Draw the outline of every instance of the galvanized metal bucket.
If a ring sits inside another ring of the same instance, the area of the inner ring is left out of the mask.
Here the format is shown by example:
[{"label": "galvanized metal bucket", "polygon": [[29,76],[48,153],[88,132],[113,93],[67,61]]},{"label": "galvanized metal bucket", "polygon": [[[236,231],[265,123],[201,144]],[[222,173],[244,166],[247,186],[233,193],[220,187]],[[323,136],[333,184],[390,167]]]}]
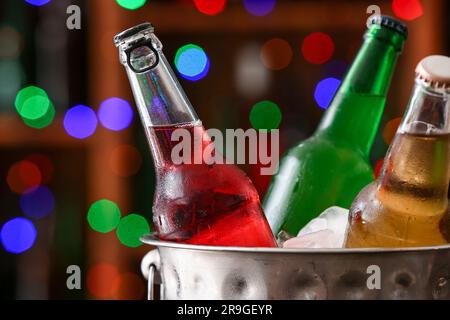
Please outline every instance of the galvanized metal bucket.
[{"label": "galvanized metal bucket", "polygon": [[148,280],[148,298],[153,299],[154,283],[160,283],[160,299],[198,300],[203,299],[253,299],[258,300],[277,299],[450,299],[450,246],[389,249],[291,249],[200,246],[158,241],[150,236],[143,236],[142,241],[146,244],[157,247],[145,256],[141,266],[143,274]]}]

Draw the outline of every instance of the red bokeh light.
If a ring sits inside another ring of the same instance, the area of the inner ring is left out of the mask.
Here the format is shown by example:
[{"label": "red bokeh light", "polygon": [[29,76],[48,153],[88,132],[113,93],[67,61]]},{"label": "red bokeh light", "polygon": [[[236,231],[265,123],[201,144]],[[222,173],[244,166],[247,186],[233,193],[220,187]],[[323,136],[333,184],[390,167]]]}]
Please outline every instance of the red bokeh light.
[{"label": "red bokeh light", "polygon": [[216,15],[223,11],[226,5],[227,0],[194,0],[194,3],[197,9],[202,13],[208,15]]},{"label": "red bokeh light", "polygon": [[301,50],[304,57],[308,62],[315,64],[322,64],[330,60],[334,52],[335,47],[332,38],[328,35],[324,33],[320,32],[314,32],[305,37],[303,42]]},{"label": "red bokeh light", "polygon": [[105,263],[101,263],[94,266],[90,268],[87,277],[87,287],[91,295],[99,299],[108,299],[112,297],[113,289],[113,283],[115,279],[119,276],[119,272],[117,268],[113,265]]},{"label": "red bokeh light", "polygon": [[402,119],[403,118],[399,117],[397,118],[391,119],[391,120],[387,122],[383,130],[382,136],[384,141],[387,145],[391,144],[393,139],[395,136]]},{"label": "red bokeh light", "polygon": [[378,160],[375,166],[374,171],[374,175],[375,179],[377,179],[380,173],[384,163],[384,159],[379,159],[381,160]]},{"label": "red bokeh light", "polygon": [[392,5],[392,9],[396,16],[400,18],[401,19],[406,20],[408,21],[413,20],[423,15],[423,10],[421,2],[418,0],[393,0]]},{"label": "red bokeh light", "polygon": [[117,300],[140,300],[144,298],[145,290],[144,280],[139,276],[133,273],[126,272],[120,275],[113,281],[112,286],[112,297]]},{"label": "red bokeh light", "polygon": [[42,181],[41,182],[42,184],[46,184],[50,182],[53,176],[54,170],[54,166],[52,162],[47,156],[40,154],[33,154],[25,158],[25,160],[29,161],[36,165],[39,169],[42,177],[41,176]]},{"label": "red bokeh light", "polygon": [[21,194],[30,188],[40,185],[42,181],[42,176],[38,166],[33,163],[29,161],[21,161],[11,166],[7,174],[7,183],[9,187],[12,191],[16,193]]},{"label": "red bokeh light", "polygon": [[285,68],[291,63],[293,55],[292,49],[289,43],[283,39],[275,38],[266,42],[262,47],[260,56],[262,62],[268,69],[275,70],[280,70]]}]

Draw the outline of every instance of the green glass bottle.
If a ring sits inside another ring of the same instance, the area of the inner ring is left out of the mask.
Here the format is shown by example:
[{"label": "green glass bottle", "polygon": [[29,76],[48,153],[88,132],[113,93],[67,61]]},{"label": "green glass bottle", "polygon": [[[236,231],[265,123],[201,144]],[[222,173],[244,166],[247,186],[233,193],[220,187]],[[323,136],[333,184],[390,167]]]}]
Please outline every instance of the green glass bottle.
[{"label": "green glass bottle", "polygon": [[288,151],[281,161],[279,171],[274,177],[264,200],[264,208],[273,233],[283,239],[296,235],[303,226],[327,208],[334,205],[349,208],[353,199],[364,186],[373,181],[373,171],[369,161],[369,154],[383,113],[388,90],[397,60],[407,36],[407,29],[404,24],[390,17],[384,16],[374,16],[370,22],[370,26],[365,35],[363,44],[332,102],[324,115],[318,128],[313,136]]}]

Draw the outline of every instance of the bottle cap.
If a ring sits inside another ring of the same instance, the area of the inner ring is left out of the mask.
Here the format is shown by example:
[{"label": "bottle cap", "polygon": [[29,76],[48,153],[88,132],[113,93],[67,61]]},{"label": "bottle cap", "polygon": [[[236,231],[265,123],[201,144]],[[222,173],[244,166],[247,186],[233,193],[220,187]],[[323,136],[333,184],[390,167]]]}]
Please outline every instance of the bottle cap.
[{"label": "bottle cap", "polygon": [[141,32],[146,31],[150,33],[154,33],[154,28],[151,23],[146,22],[128,29],[114,36],[113,41],[116,46],[120,46],[122,42],[131,37]]},{"label": "bottle cap", "polygon": [[406,39],[408,36],[408,29],[406,25],[398,20],[393,18],[389,16],[381,15],[375,15],[369,20],[370,25],[378,25],[386,27],[396,31],[402,35]]},{"label": "bottle cap", "polygon": [[421,60],[417,66],[415,71],[418,78],[435,88],[450,88],[450,57],[445,56],[441,55],[431,55]]}]

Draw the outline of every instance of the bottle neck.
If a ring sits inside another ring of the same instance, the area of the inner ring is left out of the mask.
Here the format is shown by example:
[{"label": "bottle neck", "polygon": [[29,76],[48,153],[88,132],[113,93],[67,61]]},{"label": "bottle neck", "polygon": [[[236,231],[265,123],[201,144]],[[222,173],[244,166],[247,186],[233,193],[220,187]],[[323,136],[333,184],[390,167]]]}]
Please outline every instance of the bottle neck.
[{"label": "bottle neck", "polygon": [[396,191],[421,197],[423,203],[430,203],[430,215],[434,212],[441,213],[447,209],[447,195],[450,176],[449,164],[450,160],[450,106],[449,93],[444,90],[436,90],[428,87],[418,79],[406,113],[398,130],[395,138],[387,153],[382,171],[378,180],[381,190]]},{"label": "bottle neck", "polygon": [[324,116],[318,128],[317,133],[330,139],[348,144],[354,149],[359,150],[364,156],[368,157],[384,110],[385,102],[391,80],[398,57],[401,51],[404,40],[399,34],[393,31],[378,28],[369,30],[366,35],[365,40],[352,65]]},{"label": "bottle neck", "polygon": [[128,50],[121,52],[122,61],[125,66],[140,116],[146,132],[147,137],[156,167],[166,167],[172,165],[171,152],[177,142],[172,141],[172,135],[175,130],[181,128],[187,129],[189,133],[194,133],[194,128],[201,128],[201,123],[163,53],[158,39],[152,33],[150,41],[144,41]]},{"label": "bottle neck", "polygon": [[137,73],[128,66],[126,68],[130,83],[141,119],[145,127],[178,126],[200,121],[183,90],[162,51],[158,51],[158,64],[148,71],[141,73]]}]

